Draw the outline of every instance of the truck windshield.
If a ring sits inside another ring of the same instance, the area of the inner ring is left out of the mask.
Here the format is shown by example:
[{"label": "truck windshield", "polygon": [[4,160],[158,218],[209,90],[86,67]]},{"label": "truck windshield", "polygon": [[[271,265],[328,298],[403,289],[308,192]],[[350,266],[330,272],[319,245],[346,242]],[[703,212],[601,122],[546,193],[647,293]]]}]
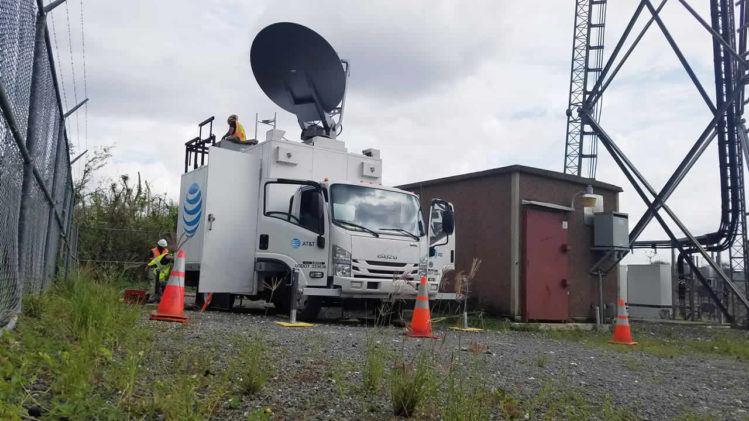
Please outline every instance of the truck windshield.
[{"label": "truck windshield", "polygon": [[[362,186],[339,184],[331,185],[332,219],[335,221],[359,225],[372,231],[394,235],[412,236],[419,237],[424,235],[421,214],[418,200],[414,196],[404,193]],[[345,229],[350,226],[343,224]]]}]

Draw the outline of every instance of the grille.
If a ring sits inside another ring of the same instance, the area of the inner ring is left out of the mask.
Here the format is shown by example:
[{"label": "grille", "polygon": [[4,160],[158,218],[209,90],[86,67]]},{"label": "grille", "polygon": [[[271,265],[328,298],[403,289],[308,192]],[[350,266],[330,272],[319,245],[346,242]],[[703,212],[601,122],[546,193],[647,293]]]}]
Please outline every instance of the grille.
[{"label": "grille", "polygon": [[354,278],[359,278],[378,279],[383,280],[404,277],[407,279],[413,279],[418,273],[418,263],[410,263],[382,261],[361,260],[353,259],[352,269]]}]

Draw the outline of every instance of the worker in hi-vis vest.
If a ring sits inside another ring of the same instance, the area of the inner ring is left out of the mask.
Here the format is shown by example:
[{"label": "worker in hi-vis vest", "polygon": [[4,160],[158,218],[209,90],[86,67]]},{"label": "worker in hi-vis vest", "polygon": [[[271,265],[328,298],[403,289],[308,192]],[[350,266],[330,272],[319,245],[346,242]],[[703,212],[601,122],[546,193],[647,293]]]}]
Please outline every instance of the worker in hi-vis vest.
[{"label": "worker in hi-vis vest", "polygon": [[155,247],[150,250],[149,259],[150,260],[147,266],[149,277],[153,278],[154,284],[154,292],[151,301],[157,301],[160,299],[161,293],[168,279],[170,271],[171,258],[169,255],[168,245],[166,239],[160,239]]},{"label": "worker in hi-vis vest", "polygon": [[239,143],[247,143],[245,129],[239,121],[237,115],[233,114],[228,117],[227,122],[229,126],[229,130],[227,132],[221,139]]}]

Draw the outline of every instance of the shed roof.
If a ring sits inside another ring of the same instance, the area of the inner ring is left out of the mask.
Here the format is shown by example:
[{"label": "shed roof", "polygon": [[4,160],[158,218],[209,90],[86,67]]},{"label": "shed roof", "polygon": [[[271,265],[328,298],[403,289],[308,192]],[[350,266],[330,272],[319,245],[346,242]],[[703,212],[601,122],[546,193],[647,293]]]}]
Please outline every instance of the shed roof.
[{"label": "shed roof", "polygon": [[611,184],[602,182],[594,179],[575,176],[554,171],[519,165],[512,165],[476,172],[463,174],[405,184],[396,187],[403,189],[410,189],[418,187],[448,183],[492,176],[509,174],[517,172],[529,174],[584,185],[590,185],[601,189],[619,192],[624,191],[621,187]]}]

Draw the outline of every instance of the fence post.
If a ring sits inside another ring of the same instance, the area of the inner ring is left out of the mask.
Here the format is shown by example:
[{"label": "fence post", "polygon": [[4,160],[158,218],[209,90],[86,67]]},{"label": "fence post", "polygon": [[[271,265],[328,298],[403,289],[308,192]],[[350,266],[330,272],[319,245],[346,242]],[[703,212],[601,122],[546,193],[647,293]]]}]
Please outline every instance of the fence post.
[{"label": "fence post", "polygon": [[64,230],[66,237],[66,242],[64,264],[64,280],[68,279],[70,256],[72,252],[71,229],[72,212],[74,196],[72,184],[72,178],[69,178],[70,190],[68,193],[66,187],[65,206],[64,204],[65,213]]},{"label": "fence post", "polygon": [[[45,41],[46,17],[42,8],[37,13],[31,75],[30,93],[26,139],[25,144],[31,158],[30,162],[25,162],[24,166],[21,193],[21,201],[19,211],[18,234],[18,245],[19,283],[21,287],[30,280],[31,273],[27,273],[28,263],[31,257],[27,251],[26,225],[34,222],[30,220],[30,212],[33,176],[34,155],[37,138],[35,134],[39,121],[38,110],[42,105],[42,99],[38,93],[41,81],[40,77],[43,70],[42,53]],[[20,292],[23,293],[23,287]]]},{"label": "fence post", "polygon": [[[46,237],[46,244],[44,257],[44,261],[47,266],[48,270],[47,276],[48,280],[54,277],[56,270],[56,258],[58,254],[59,246],[62,236],[58,235],[57,238],[52,238],[52,224],[57,222],[54,217],[54,206],[51,206],[48,215],[48,227]],[[65,140],[65,121],[61,115],[58,121],[59,128],[58,132],[54,163],[54,167],[51,186],[51,193],[53,200],[53,204],[56,206],[58,200],[57,185],[59,182],[58,177],[62,145]],[[59,226],[58,234],[63,234],[64,226]],[[49,269],[50,265],[50,260],[52,260],[51,270]]]}]

